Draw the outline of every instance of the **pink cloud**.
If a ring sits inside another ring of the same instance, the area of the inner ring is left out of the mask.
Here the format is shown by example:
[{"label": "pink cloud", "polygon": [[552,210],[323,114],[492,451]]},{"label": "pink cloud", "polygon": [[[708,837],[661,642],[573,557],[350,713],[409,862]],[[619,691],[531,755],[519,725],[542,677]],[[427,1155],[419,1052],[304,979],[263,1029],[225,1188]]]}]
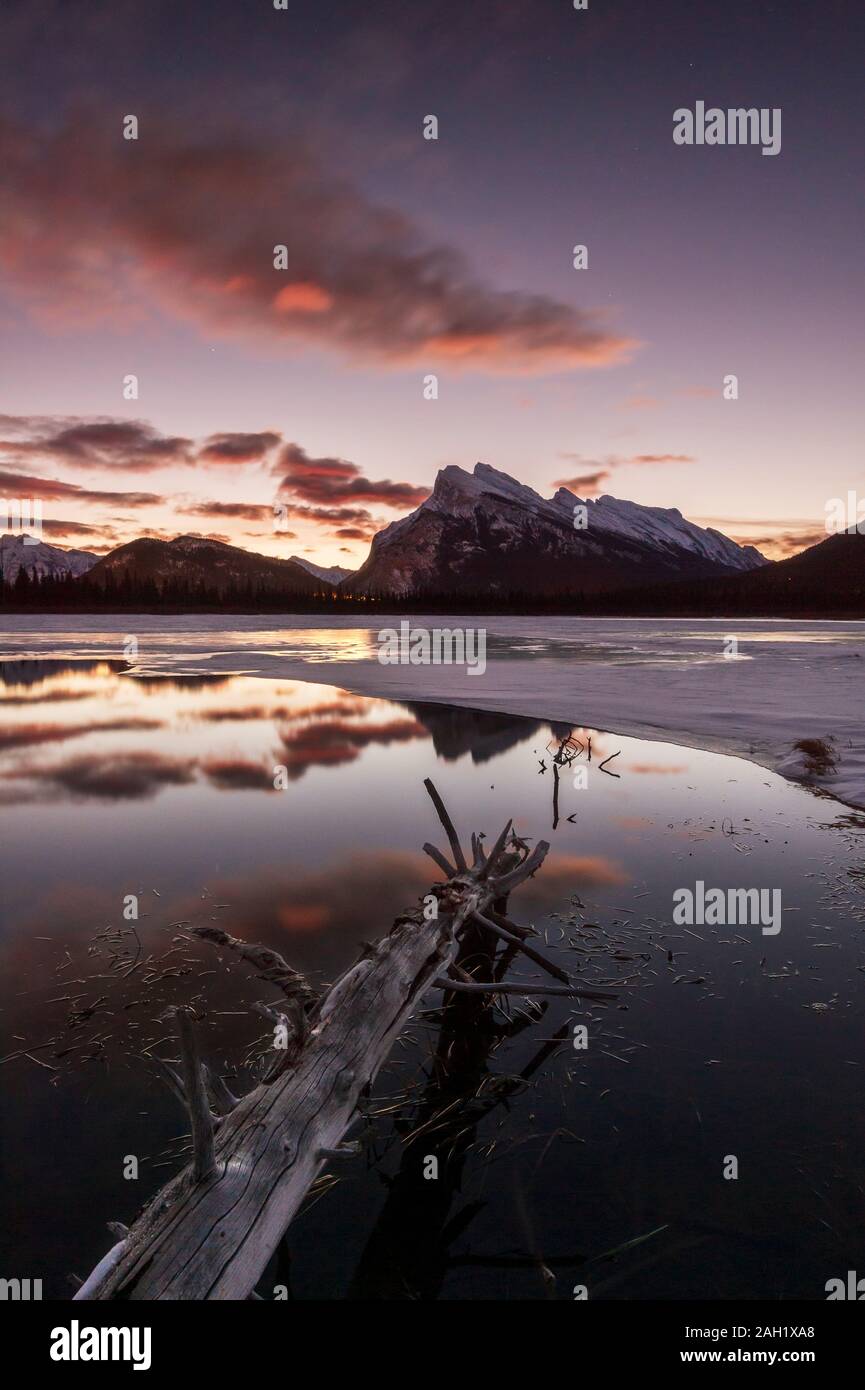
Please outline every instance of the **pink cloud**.
[{"label": "pink cloud", "polygon": [[91,117],[52,133],[34,134],[0,123],[0,156],[4,169],[4,195],[0,215],[0,268],[23,301],[48,326],[70,328],[96,322],[127,326],[149,316],[155,300],[162,309],[214,331],[290,342],[312,342],[344,352],[355,359],[427,366],[446,365],[522,374],[611,365],[628,357],[636,342],[611,330],[605,317],[539,294],[494,289],[479,279],[455,248],[431,243],[418,227],[394,210],[374,204],[352,185],[332,176],[298,142],[242,143],[235,137],[202,139],[149,123],[145,139],[124,143],[112,122]]}]

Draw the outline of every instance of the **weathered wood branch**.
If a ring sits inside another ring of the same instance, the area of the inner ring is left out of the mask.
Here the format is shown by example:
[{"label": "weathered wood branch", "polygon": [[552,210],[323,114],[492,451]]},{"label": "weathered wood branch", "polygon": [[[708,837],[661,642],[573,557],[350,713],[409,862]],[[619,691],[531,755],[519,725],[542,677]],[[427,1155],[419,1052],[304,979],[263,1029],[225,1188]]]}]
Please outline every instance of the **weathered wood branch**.
[{"label": "weathered wood branch", "polygon": [[171,1091],[180,1102],[184,1109],[188,1109],[183,1080],[173,1067],[165,1059],[157,1057],[156,1060],[162,1070],[162,1077]]},{"label": "weathered wood branch", "polygon": [[[193,1115],[194,1160],[158,1193],[118,1245],[85,1282],[78,1298],[146,1300],[247,1300],[323,1164],[334,1154],[346,1155],[341,1142],[353,1122],[361,1099],[429,988],[487,991],[490,987],[449,977],[463,935],[480,929],[471,920],[495,912],[509,890],[540,866],[549,846],[541,842],[529,855],[523,842],[505,857],[510,822],[485,860],[474,842],[474,865],[468,869],[453,824],[434,786],[426,784],[460,868],[435,889],[440,911],[429,921],[420,907],[399,916],[389,933],[343,974],[315,1006],[307,983],[276,953],[248,945],[214,928],[198,929],[198,934],[238,953],[294,1002],[306,1028],[290,1061],[229,1108],[214,1135],[189,1012],[180,1012],[185,1097]],[[558,993],[602,999],[616,997],[575,987],[495,984],[497,993]],[[281,999],[274,1012],[281,1018],[285,1005]]]},{"label": "weathered wood branch", "polygon": [[306,1001],[315,1001],[315,992],[301,974],[291,968],[279,953],[269,948],[247,942],[231,936],[220,928],[207,925],[191,927],[192,933],[202,939],[207,940],[231,950],[255,968],[259,978],[278,986],[288,998],[298,997]]},{"label": "weathered wood branch", "polygon": [[431,780],[427,778],[423,783],[432,800],[443,827],[448,837],[456,867],[459,872],[464,872],[467,866],[464,854],[455,828],[440,795]]},{"label": "weathered wood branch", "polygon": [[531,946],[521,937],[514,934],[500,926],[489,917],[483,914],[476,914],[475,918],[484,928],[511,945],[531,959],[550,975],[564,983],[569,983],[569,977],[565,971],[550,961],[540,952]]},{"label": "weathered wood branch", "polygon": [[425,843],[422,848],[424,852],[431,858],[445,874],[448,879],[455,877],[457,872],[454,866],[449,862],[444,854],[436,847],[429,843]]},{"label": "weathered wood branch", "polygon": [[533,927],[522,925],[515,922],[507,916],[491,907],[486,912],[486,917],[515,936],[522,940],[538,934]]},{"label": "weathered wood branch", "polygon": [[503,829],[490,852],[483,863],[480,870],[480,877],[487,878],[492,873],[510,835],[513,821],[509,820]]},{"label": "weathered wood branch", "polygon": [[497,995],[504,994],[527,995],[557,995],[601,1001],[612,1001],[618,997],[615,993],[584,989],[570,984],[565,986],[539,985],[529,983],[479,982],[473,980],[464,980],[450,976],[437,978],[434,986],[442,989],[468,993]]},{"label": "weathered wood branch", "polygon": [[204,1065],[204,1081],[212,1110],[221,1116],[227,1115],[234,1109],[238,1102],[238,1098],[233,1095],[221,1075],[212,1068]]},{"label": "weathered wood branch", "polygon": [[213,1126],[194,1026],[192,1010],[181,1006],[176,1010],[185,1095],[190,1114],[193,1148],[193,1182],[200,1183],[206,1181],[215,1172]]}]

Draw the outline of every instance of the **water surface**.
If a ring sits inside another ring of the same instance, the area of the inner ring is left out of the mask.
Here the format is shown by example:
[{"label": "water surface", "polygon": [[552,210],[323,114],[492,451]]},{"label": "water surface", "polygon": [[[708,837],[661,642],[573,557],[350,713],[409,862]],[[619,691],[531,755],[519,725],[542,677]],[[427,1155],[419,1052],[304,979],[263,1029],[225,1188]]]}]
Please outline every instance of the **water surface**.
[{"label": "water surface", "polygon": [[[318,986],[336,976],[439,876],[420,846],[443,838],[422,782],[432,776],[462,831],[495,836],[508,816],[529,842],[545,837],[553,846],[542,872],[515,895],[511,907],[560,966],[617,996],[608,1006],[554,998],[540,1014],[518,998],[460,1021],[435,992],[379,1080],[363,1131],[364,1156],[333,1170],[336,1180],[299,1219],[260,1292],[285,1282],[295,1297],[569,1298],[580,1283],[596,1298],[823,1298],[826,1280],[860,1264],[865,1160],[862,819],[741,759],[464,708],[371,699],[310,682],[134,669],[122,660],[75,648],[64,658],[28,651],[0,662],[0,790],[2,1003],[3,1270],[44,1280],[46,1295],[63,1299],[111,1243],[104,1223],[129,1220],[181,1162],[185,1121],[154,1060],[175,1055],[166,1005],[191,1000],[202,1016],[202,1046],[239,1091],[251,1083],[242,1063],[263,1030],[249,1004],[275,995],[234,958],[189,937],[188,926],[215,923],[234,935],[273,946]],[[710,885],[782,888],[783,930],[672,926],[672,892],[700,878]],[[584,750],[570,768],[554,764],[565,737]],[[425,1156],[440,1158],[439,1179],[423,1179]],[[577,1024],[588,1027],[588,1049],[572,1046]],[[131,894],[140,906],[134,926],[123,917]],[[509,978],[539,980],[529,961]],[[138,1179],[123,1177],[129,1155],[139,1159]],[[738,1159],[739,1179],[723,1179],[730,1155]]]}]

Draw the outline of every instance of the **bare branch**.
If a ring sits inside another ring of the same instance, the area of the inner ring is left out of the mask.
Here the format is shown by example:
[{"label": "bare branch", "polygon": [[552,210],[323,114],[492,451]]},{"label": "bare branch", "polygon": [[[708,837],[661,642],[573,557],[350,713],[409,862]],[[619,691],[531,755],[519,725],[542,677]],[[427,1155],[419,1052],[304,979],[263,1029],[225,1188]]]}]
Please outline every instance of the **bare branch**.
[{"label": "bare branch", "polygon": [[[341,975],[319,1001],[305,980],[276,952],[244,942],[213,926],[192,929],[196,935],[234,952],[285,996],[258,1009],[273,1024],[285,1025],[289,1047],[274,1049],[273,1071],[236,1104],[223,1081],[201,1066],[190,1009],[177,1010],[183,1079],[167,1064],[162,1065],[192,1114],[193,1163],[175,1176],[138,1217],[126,1239],[86,1282],[86,1296],[102,1300],[247,1299],[327,1159],[347,1156],[340,1144],[357,1115],[359,1103],[430,988],[482,996],[560,996],[604,1002],[619,998],[618,993],[580,987],[524,942],[531,932],[503,915],[507,893],[539,868],[550,846],[543,841],[530,851],[508,822],[491,853],[485,853],[478,833],[472,839],[473,868],[468,869],[453,824],[433,784],[425,784],[448,836],[456,867],[431,844],[424,848],[450,881],[431,890],[442,897],[443,912],[429,920],[418,906],[396,917],[389,932]],[[495,979],[481,982],[454,966],[463,925],[473,917],[503,943],[490,968]],[[504,983],[504,974],[513,955],[520,950],[563,983]],[[220,1119],[216,1142],[206,1092],[220,1108],[231,1102],[231,1111]],[[219,1180],[203,1181],[215,1171]]]},{"label": "bare branch", "polygon": [[549,974],[566,984],[570,983],[570,978],[565,971],[548,960],[543,954],[527,944],[524,940],[501,927],[484,914],[478,912],[474,914],[474,920],[478,922],[485,928],[530,958]]},{"label": "bare branch", "polygon": [[423,850],[437,865],[442,871],[448,879],[455,877],[457,872],[456,868],[449,862],[442,852],[438,850],[435,846],[426,842],[423,846]]},{"label": "bare branch", "polygon": [[484,865],[479,874],[480,879],[489,877],[494,867],[506,844],[512,828],[512,820],[509,820],[500,834],[488,856]]},{"label": "bare branch", "polygon": [[155,1059],[162,1069],[163,1077],[169,1087],[186,1111],[188,1107],[182,1079],[173,1067],[162,1058],[156,1057]]},{"label": "bare branch", "polygon": [[440,796],[431,779],[426,778],[423,783],[432,800],[440,820],[447,834],[455,863],[459,872],[464,872],[467,868],[466,860],[455,828]]},{"label": "bare branch", "polygon": [[213,1069],[205,1065],[203,1069],[204,1081],[212,1109],[220,1116],[224,1116],[230,1113],[238,1103],[238,1098],[232,1094],[221,1075]]},{"label": "bare branch", "polygon": [[481,982],[469,982],[449,977],[438,977],[434,982],[435,987],[445,990],[479,994],[552,995],[583,998],[600,1001],[618,999],[618,994],[592,990],[587,990],[571,985],[566,986]]},{"label": "bare branch", "polygon": [[207,925],[191,927],[192,932],[197,936],[233,951],[255,968],[260,978],[281,988],[287,997],[299,996],[307,1000],[316,999],[316,993],[301,974],[292,969],[281,955],[272,949],[236,938],[219,928]]},{"label": "bare branch", "polygon": [[213,1125],[205,1089],[191,1009],[181,1006],[176,1012],[183,1070],[184,1089],[190,1114],[193,1146],[193,1180],[198,1183],[203,1182],[215,1173]]},{"label": "bare branch", "polygon": [[485,915],[493,922],[521,939],[521,940],[538,934],[534,928],[517,923],[492,907],[487,907]]}]

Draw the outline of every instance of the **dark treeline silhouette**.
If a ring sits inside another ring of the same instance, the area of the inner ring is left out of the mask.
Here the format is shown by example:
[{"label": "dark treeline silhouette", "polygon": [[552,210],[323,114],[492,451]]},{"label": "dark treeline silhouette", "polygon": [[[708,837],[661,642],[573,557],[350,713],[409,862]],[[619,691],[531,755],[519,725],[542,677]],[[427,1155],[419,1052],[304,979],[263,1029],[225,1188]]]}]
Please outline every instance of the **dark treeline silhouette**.
[{"label": "dark treeline silhouette", "polygon": [[389,614],[528,615],[652,617],[687,617],[865,618],[865,574],[859,564],[849,564],[850,554],[828,548],[822,558],[831,564],[790,566],[788,561],[743,575],[635,588],[608,593],[554,593],[530,596],[514,591],[351,595],[323,585],[320,592],[305,594],[274,585],[272,578],[234,581],[230,586],[210,586],[196,578],[177,576],[162,580],[106,575],[96,584],[85,576],[34,577],[21,570],[13,583],[0,582],[0,612],[142,612],[315,613],[364,617]]},{"label": "dark treeline silhouette", "polygon": [[88,576],[30,576],[22,569],[13,583],[0,582],[0,608],[8,612],[114,612],[119,611],[192,612],[275,612],[356,611],[369,606],[368,602],[355,599],[339,599],[334,590],[323,588],[320,594],[299,594],[291,587],[279,588],[272,581],[253,579],[236,581],[229,585],[210,585],[193,577],[175,576],[159,580],[147,577],[134,577],[128,573],[103,575],[98,583],[89,581]]}]

